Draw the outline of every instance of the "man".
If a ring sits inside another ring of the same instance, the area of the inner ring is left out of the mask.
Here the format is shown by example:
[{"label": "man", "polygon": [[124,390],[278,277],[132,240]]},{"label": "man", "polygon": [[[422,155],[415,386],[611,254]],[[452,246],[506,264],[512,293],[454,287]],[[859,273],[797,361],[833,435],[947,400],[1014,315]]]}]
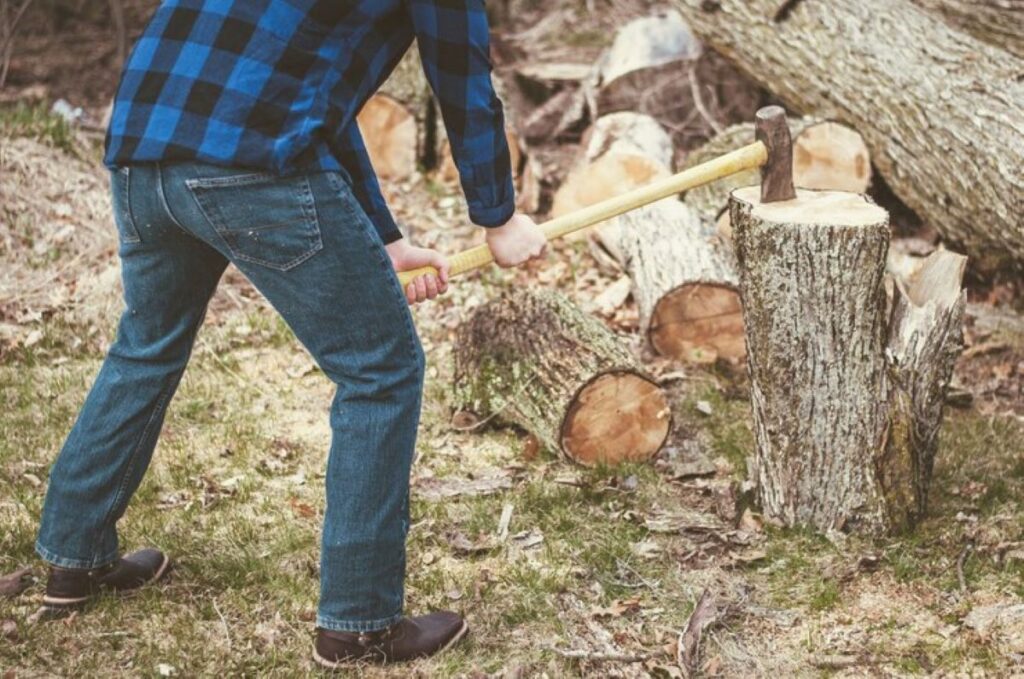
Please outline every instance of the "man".
[{"label": "man", "polygon": [[[420,408],[424,358],[407,305],[444,293],[449,265],[438,252],[412,246],[401,235],[383,199],[353,117],[416,39],[426,75],[439,101],[472,220],[487,229],[487,241],[498,263],[509,267],[542,255],[545,238],[531,219],[514,213],[514,195],[501,104],[490,85],[489,40],[483,0],[164,0],[137,43],[122,75],[107,137],[106,163],[112,171],[112,196],[119,235],[126,306],[115,341],[52,470],[36,549],[51,566],[44,604],[59,611],[83,605],[100,590],[129,591],[160,579],[170,559],[154,548],[120,557],[115,527],[149,463],[167,407],[184,370],[207,304],[228,262],[236,264],[285,319],[338,389],[329,414],[333,434],[325,482],[328,502],[322,532],[321,589],[314,657],[328,668],[353,660],[397,661],[433,654],[457,642],[468,629],[459,615],[443,612],[410,619],[402,614],[409,476]],[[433,265],[440,274],[421,277],[402,291],[394,271]]]}]

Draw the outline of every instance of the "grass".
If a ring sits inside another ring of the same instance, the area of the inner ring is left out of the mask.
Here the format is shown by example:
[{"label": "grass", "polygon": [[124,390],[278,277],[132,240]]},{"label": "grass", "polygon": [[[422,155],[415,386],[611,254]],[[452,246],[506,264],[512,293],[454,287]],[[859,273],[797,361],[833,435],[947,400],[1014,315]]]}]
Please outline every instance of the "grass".
[{"label": "grass", "polygon": [[[315,673],[308,654],[318,583],[318,523],[323,511],[321,471],[327,442],[313,432],[289,429],[287,411],[323,410],[331,394],[319,372],[292,379],[285,372],[300,353],[289,333],[272,317],[241,315],[208,329],[173,405],[153,465],[120,528],[127,547],[156,543],[179,558],[174,576],[164,585],[127,602],[107,597],[68,623],[28,624],[41,581],[15,600],[0,601],[0,618],[17,621],[19,641],[0,646],[0,665],[31,673],[61,673],[72,667],[79,676],[155,675],[171,666],[179,677],[214,674],[285,676]],[[586,646],[596,623],[629,647],[670,663],[657,644],[683,625],[707,573],[679,568],[680,536],[648,533],[641,518],[688,502],[685,493],[647,465],[578,471],[577,485],[555,483],[552,476],[572,470],[550,457],[529,463],[513,490],[498,495],[458,497],[445,502],[414,501],[409,546],[408,607],[414,611],[448,607],[468,612],[475,631],[470,641],[445,658],[418,662],[412,669],[433,677],[496,671],[513,666],[565,675],[595,673],[598,667],[563,659],[549,648]],[[958,587],[949,567],[960,546],[946,528],[965,498],[957,488],[972,483],[981,520],[1017,512],[1024,474],[1018,457],[993,454],[1018,444],[1020,429],[1004,420],[954,413],[945,429],[945,460],[936,474],[935,516],[913,537],[836,545],[807,531],[768,529],[764,559],[731,572],[769,606],[805,612],[820,629],[831,616],[850,613],[850,589],[865,586],[862,578],[883,576],[902,589],[927,585],[950,594]],[[44,489],[27,475],[42,479],[99,365],[99,355],[69,352],[58,366],[52,358],[68,346],[56,341],[38,355],[23,354],[0,367],[0,518],[7,528],[0,539],[0,573],[34,562],[32,547]],[[713,414],[688,423],[710,433],[714,451],[733,461],[751,445],[747,428],[737,423],[744,405],[699,385],[679,409],[696,400],[710,401]],[[999,666],[990,646],[949,646],[918,640],[913,648],[897,647],[894,669],[919,676],[971,662],[982,668]],[[472,556],[453,551],[449,537],[458,531],[471,539],[492,540],[504,505],[514,506],[510,534],[533,530],[545,539],[536,547],[521,550],[513,538]],[[434,441],[448,426],[428,406],[418,470],[459,476],[463,464]],[[967,578],[990,589],[1020,591],[1021,569],[979,558],[968,561]],[[518,438],[505,430],[460,437],[480,445],[490,466],[517,464]],[[879,573],[844,579],[827,575],[867,550],[884,554]],[[876,645],[883,650],[905,631],[895,624],[875,628]],[[635,597],[636,606],[608,619],[599,612]],[[644,541],[656,541],[663,551],[641,558],[633,547]],[[817,652],[826,642],[805,630],[801,642]],[[407,676],[406,671],[367,670],[370,676]],[[741,635],[744,626],[733,624],[722,634]]]},{"label": "grass", "polygon": [[44,104],[28,104],[19,102],[10,106],[0,106],[0,139],[22,137],[34,138],[75,156],[79,155],[79,148],[74,134],[70,127],[62,117],[52,114]]}]

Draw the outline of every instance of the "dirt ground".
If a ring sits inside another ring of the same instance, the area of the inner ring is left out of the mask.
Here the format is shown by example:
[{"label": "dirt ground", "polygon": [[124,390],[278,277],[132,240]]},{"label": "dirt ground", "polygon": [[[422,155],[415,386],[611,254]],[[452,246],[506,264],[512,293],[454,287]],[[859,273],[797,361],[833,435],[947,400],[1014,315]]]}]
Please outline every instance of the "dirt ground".
[{"label": "dirt ground", "polygon": [[[1013,286],[984,280],[971,287],[966,341],[942,435],[928,518],[915,534],[881,539],[819,535],[767,525],[747,501],[746,459],[753,445],[743,368],[727,365],[696,368],[645,357],[649,369],[671,393],[675,426],[670,443],[652,464],[589,471],[530,445],[527,435],[494,419],[470,428],[449,402],[453,332],[474,307],[510,285],[555,287],[597,314],[596,300],[621,274],[597,266],[584,243],[558,244],[545,263],[515,272],[494,270],[460,279],[445,298],[414,311],[430,367],[414,473],[407,606],[412,613],[445,606],[468,615],[470,640],[448,655],[397,669],[360,668],[354,675],[373,677],[679,677],[678,639],[703,594],[710,621],[697,652],[701,677],[1024,676],[1024,325]],[[304,676],[318,673],[308,656],[316,601],[330,386],[284,325],[236,271],[227,273],[198,341],[193,360],[171,410],[150,472],[121,525],[126,548],[156,543],[176,556],[177,567],[167,583],[127,602],[105,597],[92,609],[60,623],[34,620],[45,574],[32,549],[49,467],[93,379],[120,313],[116,243],[95,136],[68,130],[38,109],[0,108],[0,537],[0,575],[26,571],[0,600],[0,676]],[[428,176],[384,187],[398,217],[419,243],[455,252],[480,238],[466,220],[457,186]],[[543,36],[573,30],[574,59],[593,59],[614,24],[647,9],[639,3],[592,22],[582,2],[550,22],[537,42],[548,59],[564,58]],[[602,317],[642,356],[632,299]],[[11,83],[48,82],[49,94],[99,109],[107,95],[75,101],[71,81],[49,80],[46,72]],[[94,44],[97,60],[111,57]]]}]

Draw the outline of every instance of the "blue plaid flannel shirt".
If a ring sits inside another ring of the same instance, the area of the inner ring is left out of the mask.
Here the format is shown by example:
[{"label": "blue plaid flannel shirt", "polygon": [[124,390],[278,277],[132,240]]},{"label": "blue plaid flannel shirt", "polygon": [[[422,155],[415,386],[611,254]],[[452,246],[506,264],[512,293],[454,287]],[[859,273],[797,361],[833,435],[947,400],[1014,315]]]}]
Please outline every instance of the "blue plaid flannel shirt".
[{"label": "blue plaid flannel shirt", "polygon": [[425,73],[439,103],[473,223],[494,227],[507,221],[514,211],[514,190],[502,108],[491,83],[488,26],[483,0],[164,0],[132,50],[122,75],[107,132],[105,164],[113,169],[129,164],[194,160],[219,165],[259,169],[281,174],[311,170],[348,172],[355,195],[386,243],[402,236],[386,204],[355,120],[356,113],[383,82],[416,38]]}]

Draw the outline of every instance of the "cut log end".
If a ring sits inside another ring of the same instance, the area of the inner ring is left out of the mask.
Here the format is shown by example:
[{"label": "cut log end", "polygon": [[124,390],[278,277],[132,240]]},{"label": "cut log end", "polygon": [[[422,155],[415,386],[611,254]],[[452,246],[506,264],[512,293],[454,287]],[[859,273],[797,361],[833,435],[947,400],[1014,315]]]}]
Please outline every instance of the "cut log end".
[{"label": "cut log end", "polygon": [[796,199],[769,203],[760,203],[760,187],[753,186],[735,190],[733,194],[736,199],[752,206],[752,216],[761,221],[782,224],[802,224],[810,226],[873,226],[888,222],[887,212],[860,194],[838,191],[822,191],[798,190]]},{"label": "cut log end", "polygon": [[415,116],[402,104],[386,95],[379,94],[370,98],[357,116],[357,122],[361,133],[365,140],[369,157],[376,172],[384,179],[402,180],[410,176],[416,171],[418,130]]},{"label": "cut log end", "polygon": [[563,450],[573,460],[587,466],[647,461],[663,446],[669,432],[671,423],[670,409],[664,394],[656,384],[635,373],[623,371],[600,374],[581,389],[567,412],[563,423],[561,440]]},{"label": "cut log end", "polygon": [[656,179],[668,176],[669,172],[665,166],[647,157],[610,152],[602,156],[592,163],[582,166],[573,171],[554,196],[552,215],[558,217],[627,191],[647,184]]},{"label": "cut log end", "polygon": [[743,360],[745,353],[742,308],[739,292],[735,287],[701,283],[681,285],[661,298],[654,309],[648,332],[652,347],[660,354],[699,363],[709,363],[719,358],[731,361]]},{"label": "cut log end", "polygon": [[853,129],[834,122],[824,122],[809,127],[802,131],[794,142],[793,154],[794,176],[797,185],[802,188],[822,190],[837,190],[858,193],[864,193],[870,185],[872,171],[869,151],[861,135]]}]

